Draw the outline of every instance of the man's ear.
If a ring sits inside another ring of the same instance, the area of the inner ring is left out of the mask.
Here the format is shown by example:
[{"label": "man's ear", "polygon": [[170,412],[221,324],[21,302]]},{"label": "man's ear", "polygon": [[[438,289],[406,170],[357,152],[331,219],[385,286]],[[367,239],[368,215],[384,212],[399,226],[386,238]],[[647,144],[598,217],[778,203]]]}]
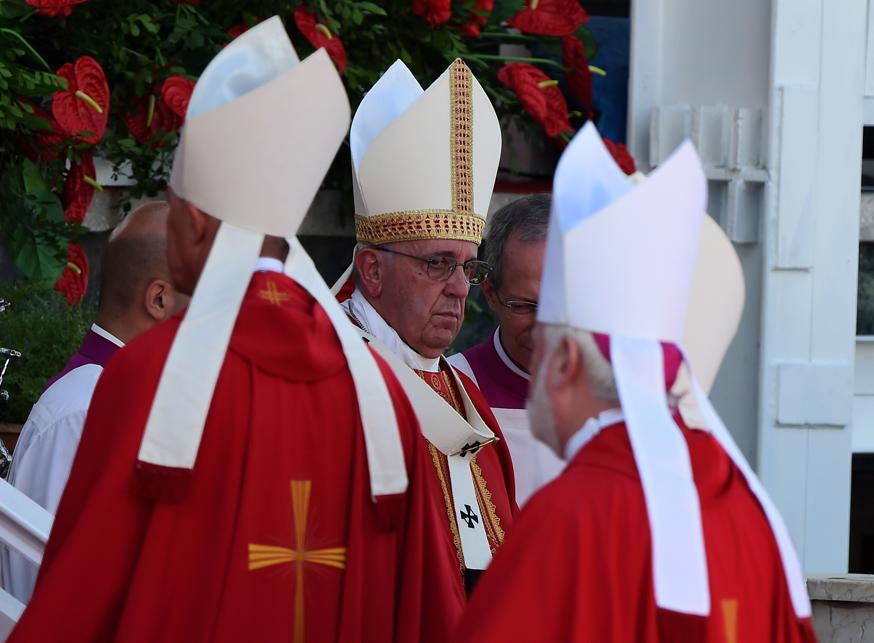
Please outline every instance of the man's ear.
[{"label": "man's ear", "polygon": [[372,248],[361,248],[356,253],[354,259],[354,264],[358,279],[358,283],[363,290],[364,294],[372,298],[378,298],[381,294],[383,287],[384,270],[381,261],[380,253]]},{"label": "man's ear", "polygon": [[184,201],[187,217],[186,216],[191,240],[194,245],[200,245],[206,241],[208,236],[208,216],[189,201]]},{"label": "man's ear", "polygon": [[161,279],[155,279],[150,282],[145,291],[144,296],[144,305],[147,315],[157,323],[169,318],[174,313],[175,297],[176,293],[169,281]]},{"label": "man's ear", "polygon": [[482,283],[481,288],[487,303],[493,311],[498,312],[499,310],[498,306],[500,305],[497,298],[494,284],[490,276]]},{"label": "man's ear", "polygon": [[547,387],[554,390],[563,390],[576,387],[581,377],[585,377],[580,349],[576,341],[572,337],[565,335],[548,357]]}]

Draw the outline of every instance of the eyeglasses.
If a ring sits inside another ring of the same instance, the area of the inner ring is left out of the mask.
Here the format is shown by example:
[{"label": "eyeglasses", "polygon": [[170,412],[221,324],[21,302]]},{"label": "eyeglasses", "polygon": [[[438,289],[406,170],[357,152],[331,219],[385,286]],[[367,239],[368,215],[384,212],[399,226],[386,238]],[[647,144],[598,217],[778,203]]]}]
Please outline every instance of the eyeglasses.
[{"label": "eyeglasses", "polygon": [[522,316],[536,314],[538,307],[538,303],[526,300],[503,300],[496,290],[495,295],[499,303],[506,308],[509,309],[512,314]]},{"label": "eyeglasses", "polygon": [[397,251],[381,246],[369,246],[376,250],[406,257],[425,263],[427,276],[436,281],[447,281],[460,265],[466,282],[470,285],[480,285],[492,271],[490,265],[486,262],[474,259],[468,260],[462,263],[456,262],[449,258],[441,256],[436,256],[428,258],[420,257]]}]

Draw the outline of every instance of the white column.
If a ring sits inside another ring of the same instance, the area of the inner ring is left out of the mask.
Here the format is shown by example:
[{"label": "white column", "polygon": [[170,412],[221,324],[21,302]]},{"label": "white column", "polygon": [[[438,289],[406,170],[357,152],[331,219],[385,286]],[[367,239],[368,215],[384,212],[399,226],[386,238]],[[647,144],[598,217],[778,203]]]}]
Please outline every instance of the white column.
[{"label": "white column", "polygon": [[861,161],[862,103],[865,74],[865,38],[867,11],[865,0],[774,0],[772,10],[771,80],[769,107],[768,171],[764,234],[765,270],[763,280],[758,465],[760,476],[784,515],[798,547],[806,573],[846,573],[848,549],[852,403]]}]

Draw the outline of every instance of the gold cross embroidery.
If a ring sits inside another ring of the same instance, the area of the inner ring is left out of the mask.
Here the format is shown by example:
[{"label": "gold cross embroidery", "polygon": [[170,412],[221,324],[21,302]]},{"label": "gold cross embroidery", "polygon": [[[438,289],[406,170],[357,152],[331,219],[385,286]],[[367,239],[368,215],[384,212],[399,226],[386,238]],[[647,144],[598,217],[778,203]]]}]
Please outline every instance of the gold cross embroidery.
[{"label": "gold cross embroidery", "polygon": [[737,643],[737,630],[738,602],[736,599],[723,599],[721,603],[725,633],[725,639],[726,643]]},{"label": "gold cross embroidery", "polygon": [[292,480],[291,487],[293,521],[295,540],[295,549],[267,545],[249,544],[249,554],[248,567],[250,571],[281,564],[294,563],[296,575],[294,601],[294,643],[304,643],[304,563],[327,565],[341,570],[345,568],[346,556],[346,547],[338,547],[313,550],[307,550],[305,544],[309,504],[312,482],[308,480]]},{"label": "gold cross embroidery", "polygon": [[288,300],[289,296],[287,293],[280,291],[272,280],[268,280],[266,289],[259,291],[258,296],[263,299],[277,306]]}]

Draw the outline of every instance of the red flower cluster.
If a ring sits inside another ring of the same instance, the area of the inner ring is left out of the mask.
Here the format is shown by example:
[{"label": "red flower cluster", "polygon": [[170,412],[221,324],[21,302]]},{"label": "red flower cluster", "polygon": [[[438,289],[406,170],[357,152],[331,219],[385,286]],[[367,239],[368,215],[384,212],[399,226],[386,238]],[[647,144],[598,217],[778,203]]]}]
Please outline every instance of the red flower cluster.
[{"label": "red flower cluster", "polygon": [[162,146],[166,140],[167,136],[181,127],[182,121],[158,95],[153,93],[139,98],[133,104],[132,109],[125,114],[122,118],[131,134],[140,145],[150,145],[156,148]]},{"label": "red flower cluster", "polygon": [[52,113],[63,131],[75,140],[95,144],[101,139],[105,131],[108,117],[110,94],[105,75],[99,63],[89,56],[82,56],[74,63],[65,63],[56,74],[67,81],[67,89],[54,93],[52,101]]},{"label": "red flower cluster", "polygon": [[82,154],[80,164],[72,166],[68,173],[64,186],[63,200],[65,220],[69,223],[80,224],[82,223],[93,200],[96,187],[96,173],[92,154]]},{"label": "red flower cluster", "polygon": [[164,82],[160,91],[163,102],[168,106],[170,110],[180,118],[184,120],[186,115],[188,105],[195,86],[195,82],[181,76],[170,76]]},{"label": "red flower cluster", "polygon": [[412,9],[413,13],[422,17],[432,28],[440,24],[449,20],[451,16],[451,0],[412,0]]},{"label": "red flower cluster", "polygon": [[79,245],[70,243],[68,247],[68,255],[66,265],[54,288],[64,296],[69,304],[74,305],[81,302],[86,292],[89,273],[89,266],[87,258],[83,250]]},{"label": "red flower cluster", "polygon": [[563,65],[569,70],[564,74],[571,91],[576,98],[590,114],[592,110],[593,98],[592,76],[585,53],[585,48],[582,42],[574,36],[562,37]]},{"label": "red flower cluster", "polygon": [[624,143],[615,143],[608,139],[604,138],[603,140],[606,147],[613,157],[617,164],[627,175],[633,175],[636,171],[636,165],[634,160]]},{"label": "red flower cluster", "polygon": [[541,124],[548,136],[553,137],[573,130],[570,124],[567,104],[561,91],[557,86],[557,82],[549,78],[544,72],[530,64],[520,63],[512,63],[504,66],[498,73],[498,80],[516,93],[525,108],[537,122]]},{"label": "red flower cluster", "polygon": [[157,148],[163,145],[168,135],[180,129],[184,121],[190,99],[195,85],[193,81],[180,76],[170,76],[163,83],[158,93],[151,93],[136,100],[129,111],[122,117],[133,138],[141,145],[150,145]]},{"label": "red flower cluster", "polygon": [[526,7],[508,20],[508,24],[526,33],[550,36],[567,36],[573,34],[582,24],[588,20],[588,16],[581,6],[578,0],[528,0]]},{"label": "red flower cluster", "polygon": [[307,10],[302,5],[295,10],[295,23],[298,29],[314,48],[324,47],[341,74],[344,72],[347,62],[347,57],[345,49],[339,38],[331,33],[327,26],[317,22],[316,15]]},{"label": "red flower cluster", "polygon": [[28,5],[36,8],[38,14],[54,17],[67,17],[71,14],[75,6],[87,0],[25,0]]},{"label": "red flower cluster", "polygon": [[475,0],[474,5],[474,11],[471,11],[467,20],[461,29],[463,33],[469,37],[480,37],[480,28],[488,22],[489,15],[493,9],[494,5],[494,0]]}]

